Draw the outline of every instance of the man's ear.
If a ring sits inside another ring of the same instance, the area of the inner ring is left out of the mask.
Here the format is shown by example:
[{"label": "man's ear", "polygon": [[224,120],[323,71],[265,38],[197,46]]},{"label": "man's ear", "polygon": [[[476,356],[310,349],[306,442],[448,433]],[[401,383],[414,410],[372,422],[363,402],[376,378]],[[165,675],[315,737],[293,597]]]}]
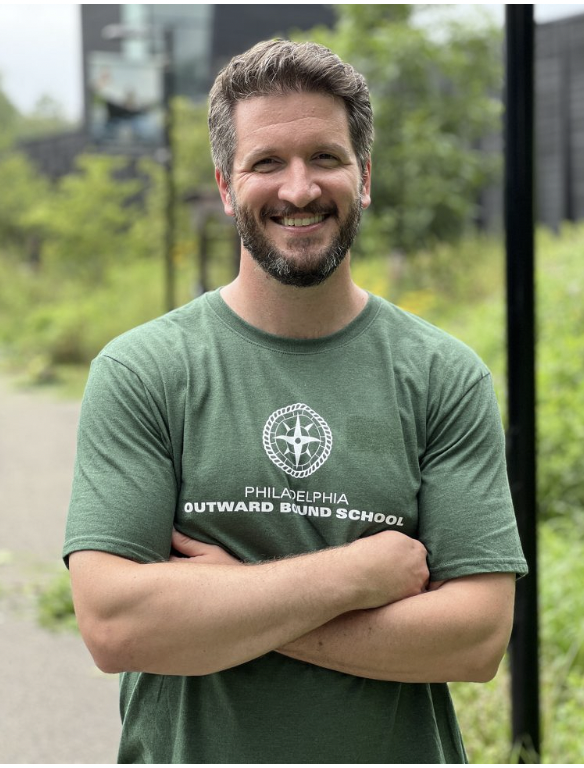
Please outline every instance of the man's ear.
[{"label": "man's ear", "polygon": [[231,196],[229,186],[219,169],[215,169],[215,177],[223,204],[224,212],[229,216],[233,216],[234,212],[231,200]]},{"label": "man's ear", "polygon": [[361,203],[363,210],[369,207],[371,203],[371,198],[370,194],[371,190],[371,161],[370,157],[367,161],[366,166],[363,172],[362,179]]}]

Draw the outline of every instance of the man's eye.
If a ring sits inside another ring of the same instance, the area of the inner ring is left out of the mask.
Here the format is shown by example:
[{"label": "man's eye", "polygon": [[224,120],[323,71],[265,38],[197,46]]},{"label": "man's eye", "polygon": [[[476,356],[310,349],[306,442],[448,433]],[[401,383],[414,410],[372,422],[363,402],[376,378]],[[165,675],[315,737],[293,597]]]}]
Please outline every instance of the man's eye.
[{"label": "man's eye", "polygon": [[323,165],[328,166],[335,166],[339,164],[339,159],[335,156],[328,153],[319,153],[315,158],[316,161]]},{"label": "man's eye", "polygon": [[277,161],[272,158],[265,158],[254,163],[253,169],[257,171],[264,172],[268,172],[274,169],[277,165]]}]

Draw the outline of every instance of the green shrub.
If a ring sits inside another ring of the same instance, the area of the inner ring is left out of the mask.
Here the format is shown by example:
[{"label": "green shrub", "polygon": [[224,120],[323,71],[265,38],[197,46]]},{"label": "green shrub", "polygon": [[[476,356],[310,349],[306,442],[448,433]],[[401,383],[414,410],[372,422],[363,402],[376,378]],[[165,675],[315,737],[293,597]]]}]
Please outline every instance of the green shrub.
[{"label": "green shrub", "polygon": [[[11,271],[15,278],[10,280],[10,290],[0,287],[0,302],[5,292],[6,299],[0,312],[0,344],[11,358],[26,368],[41,358],[50,367],[65,364],[88,364],[104,345],[114,337],[135,326],[163,314],[163,260],[142,259],[110,267],[103,281],[89,290],[75,280],[57,280],[47,271],[18,280],[19,269],[6,265],[6,271]],[[177,266],[176,275],[178,299],[182,304],[191,298],[192,278],[187,264]]]},{"label": "green shrub", "polygon": [[574,671],[584,677],[584,636],[582,632],[581,619],[584,615],[584,509],[571,517],[553,518],[540,528],[540,570],[539,589],[542,613],[541,620],[542,646],[546,654],[546,665],[555,670],[556,677],[563,679]]},{"label": "green shrub", "polygon": [[560,515],[569,517],[584,509],[584,483],[582,477],[582,448],[584,441],[584,272],[581,258],[584,253],[584,226],[564,226],[559,237],[543,232],[538,243],[540,253],[538,275],[538,426],[540,475],[539,492],[540,511],[544,516]]},{"label": "green shrub", "polygon": [[39,592],[37,600],[37,613],[39,624],[47,629],[56,630],[77,630],[77,623],[75,617],[69,577],[69,573],[65,571],[54,576],[47,586]]},{"label": "green shrub", "polygon": [[59,180],[53,192],[31,210],[27,218],[28,225],[43,230],[42,263],[65,279],[73,275],[88,288],[101,281],[109,265],[127,261],[132,258],[130,232],[139,212],[136,198],[146,189],[146,181],[137,179],[115,179],[115,174],[123,173],[128,163],[126,158],[116,158],[103,155],[87,155],[76,158],[77,172],[69,174]]}]

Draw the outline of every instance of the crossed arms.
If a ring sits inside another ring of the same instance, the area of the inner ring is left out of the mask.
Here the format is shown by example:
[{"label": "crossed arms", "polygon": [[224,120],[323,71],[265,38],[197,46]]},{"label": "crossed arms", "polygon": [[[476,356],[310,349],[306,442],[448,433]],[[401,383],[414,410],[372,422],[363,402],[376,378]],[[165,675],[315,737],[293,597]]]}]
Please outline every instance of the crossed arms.
[{"label": "crossed arms", "polygon": [[252,565],[242,564],[221,549],[173,533],[173,546],[188,557],[157,564],[140,564],[105,552],[79,551],[69,557],[75,607],[82,635],[97,665],[105,672],[136,671],[173,675],[205,675],[247,662],[272,650],[323,667],[367,678],[405,682],[487,681],[495,675],[509,640],[512,625],[515,575],[507,573],[480,574],[429,585],[425,548],[421,543],[392,530],[319,552]]}]

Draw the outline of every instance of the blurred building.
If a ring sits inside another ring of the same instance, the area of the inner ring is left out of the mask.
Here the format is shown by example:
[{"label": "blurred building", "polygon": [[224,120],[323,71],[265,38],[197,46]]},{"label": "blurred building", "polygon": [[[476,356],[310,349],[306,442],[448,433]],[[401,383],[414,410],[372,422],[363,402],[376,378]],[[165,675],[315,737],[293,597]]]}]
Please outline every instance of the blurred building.
[{"label": "blurred building", "polygon": [[536,125],[536,182],[537,216],[539,221],[555,229],[563,221],[584,220],[584,13],[540,25],[536,29],[535,93]]},{"label": "blurred building", "polygon": [[[535,213],[537,222],[555,230],[565,221],[584,221],[584,14],[569,17],[535,25],[535,33]],[[488,230],[501,231],[503,227],[503,182],[482,191],[478,226]],[[502,154],[504,141],[502,133],[485,138],[482,146],[486,151]]]}]

